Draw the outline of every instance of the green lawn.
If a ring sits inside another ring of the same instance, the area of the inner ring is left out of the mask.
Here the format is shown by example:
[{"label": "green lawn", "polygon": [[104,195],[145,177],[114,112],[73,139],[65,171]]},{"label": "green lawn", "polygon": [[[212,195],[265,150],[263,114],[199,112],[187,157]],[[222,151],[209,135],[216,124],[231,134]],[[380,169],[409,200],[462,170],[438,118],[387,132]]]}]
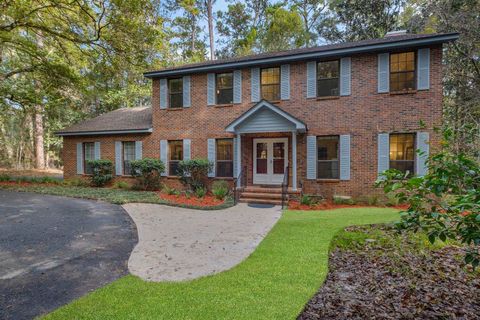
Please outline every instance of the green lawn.
[{"label": "green lawn", "polygon": [[294,319],[323,282],[327,273],[328,251],[330,243],[335,233],[349,225],[367,224],[389,222],[399,218],[397,210],[382,208],[349,208],[327,211],[306,212],[296,211],[287,211],[273,229],[249,258],[231,270],[216,275],[182,283],[150,283],[133,276],[127,276],[72,303],[48,315],[45,319]]}]

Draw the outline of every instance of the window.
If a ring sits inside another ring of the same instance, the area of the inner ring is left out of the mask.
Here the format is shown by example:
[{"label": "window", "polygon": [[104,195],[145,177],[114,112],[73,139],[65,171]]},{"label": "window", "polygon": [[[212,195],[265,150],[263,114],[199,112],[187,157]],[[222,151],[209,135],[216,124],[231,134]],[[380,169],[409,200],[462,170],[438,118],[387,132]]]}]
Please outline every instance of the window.
[{"label": "window", "polygon": [[280,67],[274,67],[272,68],[267,68],[261,69],[261,98],[270,101],[276,101],[280,100]]},{"label": "window", "polygon": [[174,140],[168,142],[169,148],[169,175],[174,176],[178,175],[178,168],[179,162],[183,160],[183,141],[181,140]]},{"label": "window", "polygon": [[88,143],[83,143],[84,153],[83,151],[84,157],[84,170],[85,174],[93,174],[93,168],[89,162],[90,160],[94,160],[95,159],[94,152],[94,143],[92,142],[86,142]]},{"label": "window", "polygon": [[134,160],[135,160],[135,142],[131,141],[132,142],[123,142],[123,167],[124,175],[131,175],[131,167],[130,162]]},{"label": "window", "polygon": [[390,54],[390,91],[394,92],[410,90],[414,90],[416,88],[415,83],[415,52],[406,52],[404,53]]},{"label": "window", "polygon": [[340,68],[339,59],[334,61],[330,61],[320,62],[317,65],[317,97],[339,96],[339,72]]},{"label": "window", "polygon": [[170,108],[182,108],[183,106],[183,79],[181,78],[178,78],[174,79],[169,79],[168,81],[169,93],[169,103]]},{"label": "window", "polygon": [[216,74],[216,104],[229,104],[233,103],[233,73],[222,73],[220,74]]},{"label": "window", "polygon": [[317,179],[339,179],[339,136],[322,136],[317,138]]},{"label": "window", "polygon": [[414,172],[415,137],[415,134],[411,133],[405,134],[390,134],[390,169],[396,169],[402,172],[406,173],[407,171],[413,174]]},{"label": "window", "polygon": [[216,139],[216,177],[233,177],[233,139]]}]

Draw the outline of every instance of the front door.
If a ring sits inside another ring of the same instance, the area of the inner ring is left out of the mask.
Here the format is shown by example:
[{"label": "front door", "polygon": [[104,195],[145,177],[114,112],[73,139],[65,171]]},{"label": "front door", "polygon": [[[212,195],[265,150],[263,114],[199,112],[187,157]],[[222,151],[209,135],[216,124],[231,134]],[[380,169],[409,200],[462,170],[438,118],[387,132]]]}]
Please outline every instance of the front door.
[{"label": "front door", "polygon": [[286,168],[288,164],[288,138],[271,138],[267,139],[253,139],[253,157],[254,161],[253,184],[263,184],[278,185],[282,184]]}]

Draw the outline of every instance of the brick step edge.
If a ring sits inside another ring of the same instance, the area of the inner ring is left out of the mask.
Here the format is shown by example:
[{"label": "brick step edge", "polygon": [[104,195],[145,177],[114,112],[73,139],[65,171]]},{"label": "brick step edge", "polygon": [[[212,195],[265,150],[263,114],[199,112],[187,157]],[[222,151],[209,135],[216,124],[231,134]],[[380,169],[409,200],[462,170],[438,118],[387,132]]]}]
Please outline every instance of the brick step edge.
[{"label": "brick step edge", "polygon": [[[280,194],[282,193],[282,189],[280,188],[272,188],[256,187],[248,186],[243,189],[243,192],[248,193],[265,193]],[[294,191],[290,188],[288,188],[287,193],[290,194],[300,194],[301,192],[301,190]]]},{"label": "brick step edge", "polygon": [[251,203],[266,204],[281,205],[283,201],[279,200],[263,199],[249,198],[241,198],[240,197],[239,202],[247,203]]},{"label": "brick step edge", "polygon": [[277,199],[281,200],[282,196],[282,194],[280,193],[267,193],[249,192],[242,192],[240,195],[240,197],[249,198],[254,198],[273,199]]}]

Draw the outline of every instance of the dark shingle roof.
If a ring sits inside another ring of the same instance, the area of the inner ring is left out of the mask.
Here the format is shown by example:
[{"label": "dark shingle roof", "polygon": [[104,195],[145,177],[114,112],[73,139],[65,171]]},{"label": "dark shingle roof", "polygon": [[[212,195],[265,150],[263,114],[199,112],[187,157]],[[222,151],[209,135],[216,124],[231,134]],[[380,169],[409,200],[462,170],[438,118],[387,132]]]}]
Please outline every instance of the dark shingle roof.
[{"label": "dark shingle roof", "polygon": [[151,132],[152,126],[152,107],[136,107],[134,108],[121,108],[81,122],[73,125],[55,133],[58,135],[84,135],[107,134],[124,133],[147,132]]},{"label": "dark shingle roof", "polygon": [[147,77],[153,77],[162,76],[164,73],[170,75],[173,73],[179,73],[200,70],[205,67],[218,67],[227,66],[233,63],[247,63],[249,62],[261,64],[262,62],[277,58],[277,59],[288,58],[291,62],[295,56],[299,56],[301,60],[305,54],[321,54],[329,52],[341,52],[341,50],[356,49],[360,52],[363,46],[374,51],[373,46],[386,46],[397,43],[400,45],[404,43],[418,42],[418,45],[428,45],[427,41],[434,43],[441,43],[454,40],[458,37],[458,33],[445,33],[443,34],[404,34],[374,39],[351,42],[332,44],[308,48],[302,48],[284,51],[264,53],[252,55],[215,60],[170,67],[154,71],[143,73]]}]

